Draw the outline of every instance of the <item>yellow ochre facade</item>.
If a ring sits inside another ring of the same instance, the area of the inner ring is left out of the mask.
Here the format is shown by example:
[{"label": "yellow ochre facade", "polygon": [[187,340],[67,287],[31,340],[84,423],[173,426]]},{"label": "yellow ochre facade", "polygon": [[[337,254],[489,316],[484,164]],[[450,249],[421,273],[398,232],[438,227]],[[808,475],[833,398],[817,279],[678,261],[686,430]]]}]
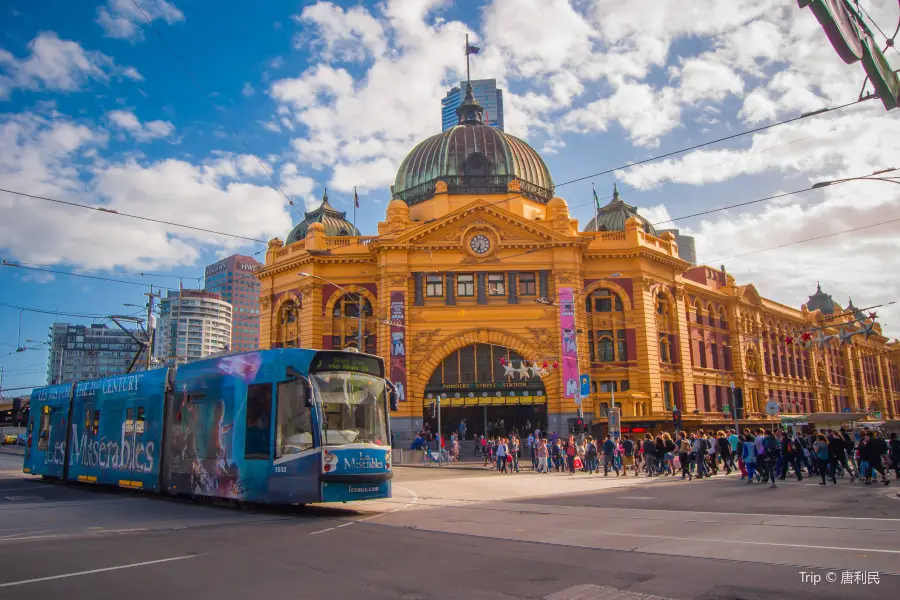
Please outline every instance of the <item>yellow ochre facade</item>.
[{"label": "yellow ochre facade", "polygon": [[[900,343],[884,338],[879,324],[852,306],[844,310],[819,289],[800,310],[762,298],[753,285],[740,285],[724,270],[692,265],[680,257],[673,233],[658,233],[617,195],[581,232],[564,199],[554,196],[551,176],[540,156],[524,142],[484,124],[481,109],[469,93],[458,110],[459,126],[421,142],[402,163],[378,236],[363,236],[326,199],[285,240],[271,239],[259,277],[261,284],[260,347],[357,348],[362,323],[363,350],[382,356],[402,394],[400,410],[391,416],[399,445],[424,426],[436,427],[432,405],[440,397],[443,429],[456,431],[465,418],[467,437],[540,427],[543,431],[567,433],[578,416],[578,374],[590,374],[590,393],[583,401],[583,419],[598,434],[606,429],[606,411],[613,402],[622,410],[622,431],[643,432],[671,426],[675,406],[680,410],[684,427],[718,427],[730,423],[731,383],[745,391],[745,424],[771,423],[764,405],[775,400],[782,414],[844,413],[849,418],[900,419]],[[803,331],[823,339],[806,347]]]}]

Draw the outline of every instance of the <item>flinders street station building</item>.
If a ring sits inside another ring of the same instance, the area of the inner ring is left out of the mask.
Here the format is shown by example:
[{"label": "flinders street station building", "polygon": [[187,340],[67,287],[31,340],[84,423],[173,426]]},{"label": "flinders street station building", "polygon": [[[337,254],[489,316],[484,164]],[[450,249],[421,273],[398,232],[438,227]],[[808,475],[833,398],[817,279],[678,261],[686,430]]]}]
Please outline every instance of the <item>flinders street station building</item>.
[{"label": "flinders street station building", "polygon": [[[403,400],[391,419],[399,446],[427,424],[436,430],[433,403],[440,398],[443,429],[449,433],[465,418],[467,433],[503,434],[540,427],[542,431],[568,433],[580,411],[586,424],[597,435],[606,431],[609,407],[621,408],[622,431],[638,434],[672,427],[674,410],[679,410],[684,428],[733,426],[733,385],[743,390],[745,414],[740,426],[766,424],[786,417],[826,426],[860,420],[889,422],[900,418],[900,343],[885,338],[875,315],[836,302],[819,288],[799,310],[764,298],[752,283],[739,283],[722,269],[693,265],[681,257],[674,233],[657,231],[617,194],[583,228],[571,216],[565,199],[555,196],[552,176],[540,155],[525,142],[488,125],[470,90],[457,110],[459,125],[421,141],[402,162],[377,236],[363,236],[326,198],[284,238],[269,241],[264,267],[256,273],[261,283],[261,347],[359,348],[383,357]],[[588,375],[587,394],[582,396],[582,375]]]}]

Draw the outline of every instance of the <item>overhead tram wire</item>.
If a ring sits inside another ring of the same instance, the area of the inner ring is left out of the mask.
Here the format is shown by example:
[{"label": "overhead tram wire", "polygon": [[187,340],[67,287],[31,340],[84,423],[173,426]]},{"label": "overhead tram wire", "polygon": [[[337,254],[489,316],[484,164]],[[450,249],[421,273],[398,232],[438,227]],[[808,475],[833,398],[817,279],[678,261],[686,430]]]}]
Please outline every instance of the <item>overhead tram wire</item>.
[{"label": "overhead tram wire", "polygon": [[705,264],[711,264],[720,263],[725,261],[750,255],[765,252],[790,246],[837,236],[856,231],[868,229],[892,223],[900,222],[900,218],[896,218],[876,223],[852,228],[841,231],[831,233],[795,241],[760,249],[750,251],[708,261],[704,261]]},{"label": "overhead tram wire", "polygon": [[293,209],[303,216],[303,212],[299,210],[291,199],[280,186],[267,166],[252,149],[246,140],[239,132],[195,76],[182,59],[158,29],[153,25],[152,21],[140,6],[136,0],[132,0],[132,3],[141,14],[149,26],[156,34],[172,55],[188,75],[195,85],[204,95],[218,114],[264,171],[275,187],[284,197]]},{"label": "overhead tram wire", "polygon": [[231,233],[223,232],[175,222],[162,220],[143,216],[126,213],[115,210],[51,198],[50,197],[34,195],[19,191],[0,188],[0,192],[3,192],[28,198],[42,200],[99,212],[156,223],[189,229],[258,243],[266,244],[267,241]]},{"label": "overhead tram wire", "polygon": [[[644,164],[700,148],[797,121],[805,118],[839,110],[865,101],[875,97],[872,96],[831,108],[825,108],[809,112],[793,118],[748,130],[713,140],[635,162],[602,171],[557,184],[553,189],[602,175]],[[105,213],[199,231],[236,238],[267,245],[267,241],[240,235],[217,231],[179,223],[171,221],[166,221],[83,204],[30,194],[15,190],[0,188],[0,191],[24,197],[42,200]],[[523,193],[485,204],[491,206],[513,199],[524,197]],[[387,234],[371,237],[375,240]]]},{"label": "overhead tram wire", "polygon": [[[735,162],[743,159],[814,138],[836,132],[859,123],[848,123],[843,125],[778,144],[772,145],[744,155],[704,166],[690,171],[686,171],[637,186],[625,189],[619,193],[626,193],[641,190],[674,180],[712,168]],[[876,119],[897,114],[891,110],[870,117],[859,122],[864,123]],[[594,203],[593,199],[589,201],[572,205],[573,208],[590,205]],[[602,200],[612,199],[614,195],[607,195]]]},{"label": "overhead tram wire", "polygon": [[[72,265],[52,265],[58,268],[69,268],[75,270],[79,270],[98,273],[110,273],[116,275],[120,274],[125,275],[133,275],[147,277],[152,277],[176,279],[187,279],[192,280],[197,278],[192,276],[173,275],[134,271],[126,271],[114,269],[108,269],[88,268]],[[32,267],[43,267],[45,265],[16,261],[16,264]]]}]

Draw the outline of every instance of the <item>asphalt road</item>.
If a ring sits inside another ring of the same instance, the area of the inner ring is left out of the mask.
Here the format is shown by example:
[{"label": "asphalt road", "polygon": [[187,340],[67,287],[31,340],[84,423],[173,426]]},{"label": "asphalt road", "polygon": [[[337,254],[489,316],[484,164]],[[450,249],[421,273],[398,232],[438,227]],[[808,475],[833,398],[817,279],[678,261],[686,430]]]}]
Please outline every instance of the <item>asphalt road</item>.
[{"label": "asphalt road", "polygon": [[[20,457],[0,453],[0,597],[155,600],[161,597],[221,600],[231,598],[443,598],[490,599],[497,598],[602,599],[624,591],[634,598],[762,599],[778,594],[788,598],[900,598],[900,563],[900,501],[883,489],[843,486],[820,489],[794,483],[771,490],[723,478],[691,483],[654,480],[605,481],[587,476],[539,475],[498,476],[490,473],[397,469],[392,502],[258,511],[202,505],[135,492],[50,484],[18,474]],[[840,584],[843,570],[879,571],[878,584]],[[816,510],[790,509],[815,500]],[[859,496],[858,506],[847,508],[848,499]],[[838,581],[825,581],[830,572]]]}]

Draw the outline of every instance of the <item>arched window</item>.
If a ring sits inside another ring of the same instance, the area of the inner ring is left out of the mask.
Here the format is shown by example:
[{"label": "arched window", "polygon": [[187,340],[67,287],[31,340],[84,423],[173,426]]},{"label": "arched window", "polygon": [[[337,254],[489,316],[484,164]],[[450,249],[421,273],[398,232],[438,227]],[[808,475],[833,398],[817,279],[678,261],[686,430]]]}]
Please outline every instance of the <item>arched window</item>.
[{"label": "arched window", "polygon": [[698,324],[702,324],[702,319],[701,308],[699,300],[694,302],[694,308],[695,322]]},{"label": "arched window", "polygon": [[[349,293],[341,296],[335,303],[332,310],[332,349],[357,348],[365,352],[374,354],[377,350],[375,330],[376,332],[376,324],[372,318],[373,312],[371,302],[361,294]],[[360,330],[360,324],[362,330],[363,348],[359,348]],[[362,309],[362,319],[360,319],[360,309]]]},{"label": "arched window", "polygon": [[298,347],[300,334],[300,305],[292,299],[286,301],[278,308],[277,321],[277,326],[275,334],[275,347]]},{"label": "arched window", "polygon": [[727,313],[724,307],[719,308],[719,327],[724,330],[728,329]]},{"label": "arched window", "polygon": [[594,291],[586,297],[586,304],[585,308],[587,313],[600,313],[623,312],[624,308],[621,299],[617,294],[606,288],[601,288]]},{"label": "arched window", "polygon": [[588,339],[591,361],[605,362],[628,361],[623,302],[616,292],[606,288],[600,288],[588,294],[585,300],[585,309],[588,316]]}]

